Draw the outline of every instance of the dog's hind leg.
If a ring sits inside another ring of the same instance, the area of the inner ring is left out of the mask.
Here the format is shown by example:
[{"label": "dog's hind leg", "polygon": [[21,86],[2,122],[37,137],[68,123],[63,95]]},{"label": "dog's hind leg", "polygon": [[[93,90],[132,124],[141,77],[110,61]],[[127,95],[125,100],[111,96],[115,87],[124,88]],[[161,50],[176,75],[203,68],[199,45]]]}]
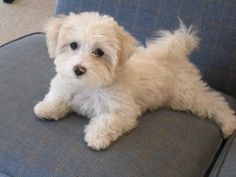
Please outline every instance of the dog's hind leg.
[{"label": "dog's hind leg", "polygon": [[229,106],[225,100],[219,93],[212,90],[208,87],[207,87],[205,83],[201,81],[197,81],[199,82],[185,86],[188,84],[183,84],[183,88],[178,88],[175,92],[170,98],[168,102],[168,105],[172,108],[176,110],[186,111],[190,111],[200,117],[204,118],[208,118],[213,120],[220,126],[222,131],[224,135],[224,137],[227,137],[233,133],[236,128],[236,117],[233,110],[231,110]]}]

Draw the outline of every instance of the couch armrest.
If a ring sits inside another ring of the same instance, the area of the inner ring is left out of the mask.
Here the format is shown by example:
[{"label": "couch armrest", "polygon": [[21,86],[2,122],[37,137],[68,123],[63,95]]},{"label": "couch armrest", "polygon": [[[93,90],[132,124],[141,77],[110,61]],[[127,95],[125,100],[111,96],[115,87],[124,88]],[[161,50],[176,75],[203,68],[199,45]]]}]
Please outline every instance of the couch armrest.
[{"label": "couch armrest", "polygon": [[212,171],[210,175],[210,177],[235,177],[236,175],[236,171],[235,167],[236,161],[236,132],[235,132],[226,143]]}]

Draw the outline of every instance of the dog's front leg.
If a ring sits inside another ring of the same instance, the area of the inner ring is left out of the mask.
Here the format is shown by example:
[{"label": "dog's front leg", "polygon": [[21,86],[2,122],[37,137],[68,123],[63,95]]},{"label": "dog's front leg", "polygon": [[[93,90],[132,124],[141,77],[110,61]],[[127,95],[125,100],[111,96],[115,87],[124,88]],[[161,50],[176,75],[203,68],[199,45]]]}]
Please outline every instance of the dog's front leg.
[{"label": "dog's front leg", "polygon": [[54,120],[58,120],[63,118],[70,110],[70,109],[67,103],[61,98],[56,98],[58,99],[51,100],[45,99],[37,103],[35,107],[34,108],[34,112],[37,116],[38,117],[42,119]]},{"label": "dog's front leg", "polygon": [[64,94],[63,88],[65,89],[67,89],[62,86],[64,85],[60,85],[60,88],[58,88],[58,78],[56,77],[52,80],[50,89],[48,93],[44,98],[42,101],[38,102],[34,108],[34,112],[39,118],[51,120],[58,120],[63,118],[67,113],[71,111],[68,98],[70,96]]},{"label": "dog's front leg", "polygon": [[137,116],[129,114],[125,115],[123,112],[123,114],[115,113],[107,113],[101,115],[97,117],[92,118],[89,124],[86,126],[85,131],[85,140],[87,143],[87,145],[93,149],[99,150],[107,148],[112,142],[116,140],[123,134],[134,128],[137,124]]}]

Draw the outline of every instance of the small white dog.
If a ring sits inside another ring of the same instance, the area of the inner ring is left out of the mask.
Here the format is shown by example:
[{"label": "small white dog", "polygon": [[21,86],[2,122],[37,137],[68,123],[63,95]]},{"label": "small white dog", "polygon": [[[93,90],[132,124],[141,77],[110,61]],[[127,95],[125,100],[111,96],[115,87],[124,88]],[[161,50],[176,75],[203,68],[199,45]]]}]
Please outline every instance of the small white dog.
[{"label": "small white dog", "polygon": [[52,79],[49,92],[42,101],[37,104],[34,109],[35,114],[40,118],[59,120],[72,111],[76,112],[81,115],[91,118],[90,122],[85,129],[85,140],[90,148],[99,150],[106,148],[123,134],[134,128],[137,124],[137,120],[140,115],[147,110],[154,110],[165,105],[175,110],[190,111],[200,117],[207,117],[214,120],[220,127],[225,137],[231,135],[236,128],[236,117],[233,112],[220,94],[212,90],[201,80],[201,76],[198,69],[188,60],[188,56],[198,45],[199,41],[191,27],[188,29],[180,22],[180,28],[173,32],[165,31],[159,32],[159,37],[147,43],[147,47],[141,47],[138,41],[115,22],[113,18],[99,13],[91,12],[92,13],[71,14],[68,16],[52,18],[46,26],[46,35],[49,54],[51,58],[55,58],[54,62],[56,66],[57,75]]}]

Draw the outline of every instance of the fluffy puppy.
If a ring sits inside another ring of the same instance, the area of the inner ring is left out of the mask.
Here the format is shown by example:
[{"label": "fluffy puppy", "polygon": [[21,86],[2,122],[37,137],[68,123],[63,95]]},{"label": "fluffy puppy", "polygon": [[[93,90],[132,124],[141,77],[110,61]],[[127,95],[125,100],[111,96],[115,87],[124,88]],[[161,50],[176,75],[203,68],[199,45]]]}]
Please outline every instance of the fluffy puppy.
[{"label": "fluffy puppy", "polygon": [[89,124],[85,127],[85,140],[88,146],[98,150],[106,148],[123,134],[134,128],[137,124],[137,120],[140,115],[147,110],[154,110],[165,105],[175,110],[190,111],[200,117],[212,119],[220,126],[225,137],[231,135],[236,128],[236,118],[233,112],[220,94],[212,90],[201,80],[201,76],[197,68],[188,60],[188,56],[198,45],[199,41],[191,27],[188,30],[181,22],[179,29],[173,32],[165,31],[158,32],[159,37],[148,42],[146,47],[142,47],[136,39],[115,22],[113,18],[93,12],[91,13],[71,14],[68,16],[52,18],[46,26],[46,35],[49,54],[51,58],[55,58],[54,63],[55,63],[57,75],[52,79],[49,91],[45,98],[34,107],[35,114],[40,118],[52,119],[57,120],[62,119],[68,113],[72,111],[76,112],[91,119]]}]

